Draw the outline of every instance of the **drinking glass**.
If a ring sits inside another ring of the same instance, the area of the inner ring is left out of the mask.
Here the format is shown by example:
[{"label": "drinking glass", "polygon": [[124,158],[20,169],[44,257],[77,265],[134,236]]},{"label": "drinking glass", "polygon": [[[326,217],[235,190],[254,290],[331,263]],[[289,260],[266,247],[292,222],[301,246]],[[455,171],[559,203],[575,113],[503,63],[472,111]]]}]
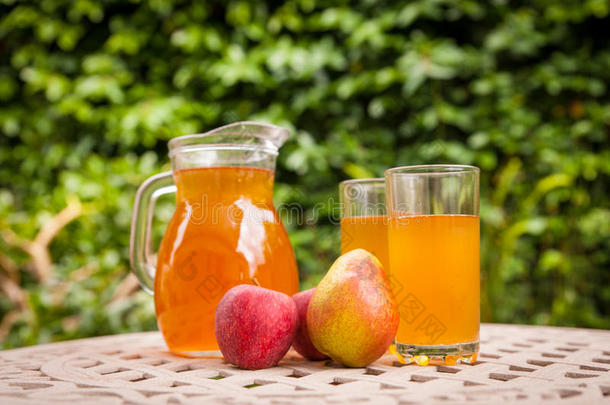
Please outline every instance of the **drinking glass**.
[{"label": "drinking glass", "polygon": [[479,169],[473,166],[451,165],[426,165],[391,168],[385,172],[389,224],[388,229],[388,241],[390,264],[390,278],[400,312],[400,322],[395,342],[399,359],[423,365],[430,364],[454,364],[458,362],[472,363],[476,360],[479,347],[480,303],[480,278]]},{"label": "drinking glass", "polygon": [[387,238],[387,225],[385,189],[385,182],[383,178],[368,178],[342,181],[339,185],[339,189],[341,209],[341,254],[360,248],[367,250],[378,258],[386,270],[389,265]]}]

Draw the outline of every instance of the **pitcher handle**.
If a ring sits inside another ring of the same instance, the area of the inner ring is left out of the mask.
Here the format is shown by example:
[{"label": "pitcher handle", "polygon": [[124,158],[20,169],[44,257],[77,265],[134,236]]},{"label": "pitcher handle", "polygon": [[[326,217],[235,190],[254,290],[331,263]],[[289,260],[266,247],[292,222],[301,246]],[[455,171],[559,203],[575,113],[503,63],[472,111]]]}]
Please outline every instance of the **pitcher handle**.
[{"label": "pitcher handle", "polygon": [[172,172],[164,172],[153,176],[144,181],[138,189],[136,195],[132,216],[130,239],[130,264],[132,272],[137,276],[143,289],[153,295],[154,287],[154,280],[156,268],[156,254],[152,245],[151,236],[151,229],[155,205],[158,198],[163,195],[176,192],[176,187],[173,183]]}]

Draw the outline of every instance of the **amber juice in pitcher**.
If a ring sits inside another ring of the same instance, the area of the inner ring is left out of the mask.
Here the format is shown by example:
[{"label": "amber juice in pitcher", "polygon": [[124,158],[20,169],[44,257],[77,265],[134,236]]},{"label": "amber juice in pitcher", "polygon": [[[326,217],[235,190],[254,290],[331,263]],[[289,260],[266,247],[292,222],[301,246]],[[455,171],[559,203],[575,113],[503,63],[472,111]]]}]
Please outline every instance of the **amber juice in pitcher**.
[{"label": "amber juice in pitcher", "polygon": [[[171,173],[159,175],[144,183],[138,192],[132,227],[132,266],[145,288],[153,290],[158,325],[170,350],[175,353],[190,356],[208,355],[219,349],[213,332],[216,306],[227,290],[238,284],[253,284],[283,292],[290,295],[298,292],[298,275],[293,250],[272,202],[276,150],[285,138],[282,128],[256,123],[237,123],[206,134],[176,138],[170,142],[173,172],[173,186]],[[152,209],[145,202],[154,202],[160,194],[176,191],[176,209],[164,235],[155,264],[149,239],[149,225]]]},{"label": "amber juice in pitcher", "polygon": [[[182,352],[218,349],[213,332],[215,309],[227,287],[245,283],[256,284],[292,295],[298,291],[298,281],[295,269],[295,259],[286,234],[272,203],[273,172],[267,169],[244,167],[217,167],[180,170],[174,175],[177,188],[177,208],[165,234],[159,253],[155,283],[155,302],[158,324],[172,350]],[[178,240],[183,242],[176,246]]]}]

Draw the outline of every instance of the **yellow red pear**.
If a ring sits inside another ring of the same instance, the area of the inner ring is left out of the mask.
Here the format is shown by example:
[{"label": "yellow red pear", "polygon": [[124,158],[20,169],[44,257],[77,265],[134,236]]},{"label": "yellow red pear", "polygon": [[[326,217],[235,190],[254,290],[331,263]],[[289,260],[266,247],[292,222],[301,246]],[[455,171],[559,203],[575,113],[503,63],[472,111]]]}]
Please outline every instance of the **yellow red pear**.
[{"label": "yellow red pear", "polygon": [[354,367],[364,367],[381,357],[387,350],[395,336],[399,320],[399,316],[395,299],[382,265],[374,255],[363,249],[356,249],[343,255],[338,258],[318,285],[310,300],[307,312],[307,324],[311,341],[318,351],[347,366]]}]

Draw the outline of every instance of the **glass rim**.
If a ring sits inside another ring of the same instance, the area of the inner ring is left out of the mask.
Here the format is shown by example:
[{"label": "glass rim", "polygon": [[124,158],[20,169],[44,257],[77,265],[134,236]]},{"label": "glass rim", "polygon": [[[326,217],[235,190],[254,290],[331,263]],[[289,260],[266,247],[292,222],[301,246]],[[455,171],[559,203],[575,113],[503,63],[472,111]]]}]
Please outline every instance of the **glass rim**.
[{"label": "glass rim", "polygon": [[385,170],[384,175],[427,175],[432,176],[455,175],[473,173],[480,174],[480,168],[470,165],[448,164],[432,164],[430,165],[416,165],[395,167]]},{"label": "glass rim", "polygon": [[[203,133],[191,134],[184,135],[173,138],[168,141],[169,156],[172,156],[183,151],[194,151],[215,149],[220,150],[248,151],[259,151],[266,152],[273,155],[277,155],[280,147],[290,135],[290,130],[272,124],[254,121],[240,121],[219,127]],[[261,133],[253,133],[244,129],[248,127],[254,127],[259,129]],[[225,138],[220,141],[216,137]],[[230,131],[231,128],[235,128],[235,131]],[[251,140],[246,143],[245,140]]]},{"label": "glass rim", "polygon": [[380,177],[376,178],[367,178],[351,179],[345,180],[340,182],[339,185],[363,184],[371,184],[384,183],[385,185],[385,178],[383,177]]}]

